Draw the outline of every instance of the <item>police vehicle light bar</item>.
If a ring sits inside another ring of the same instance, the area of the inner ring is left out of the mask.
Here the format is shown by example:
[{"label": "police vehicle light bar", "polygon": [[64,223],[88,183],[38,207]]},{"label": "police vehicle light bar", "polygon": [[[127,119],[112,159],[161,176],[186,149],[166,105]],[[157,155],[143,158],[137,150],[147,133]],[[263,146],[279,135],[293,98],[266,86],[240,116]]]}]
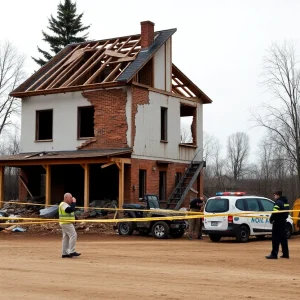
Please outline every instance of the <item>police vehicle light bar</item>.
[{"label": "police vehicle light bar", "polygon": [[246,195],[246,192],[218,192],[217,191],[216,196],[242,196]]}]

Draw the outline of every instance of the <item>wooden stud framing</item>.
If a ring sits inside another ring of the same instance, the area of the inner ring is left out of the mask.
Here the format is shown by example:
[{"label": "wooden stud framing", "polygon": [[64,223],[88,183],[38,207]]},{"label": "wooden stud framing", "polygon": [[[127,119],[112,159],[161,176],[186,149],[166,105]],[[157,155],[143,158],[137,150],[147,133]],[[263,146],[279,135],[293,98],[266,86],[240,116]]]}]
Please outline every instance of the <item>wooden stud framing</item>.
[{"label": "wooden stud framing", "polygon": [[[86,207],[86,209],[89,205],[90,186],[90,177],[89,164],[85,164],[84,167],[84,207]],[[87,211],[87,209],[84,210]]]},{"label": "wooden stud framing", "polygon": [[2,208],[4,204],[4,199],[5,201],[4,196],[4,171],[5,167],[4,166],[0,166],[0,208]]},{"label": "wooden stud framing", "polygon": [[118,208],[121,209],[124,203],[124,163],[122,163],[124,162],[120,163],[119,176],[119,191]]},{"label": "wooden stud framing", "polygon": [[51,205],[51,166],[49,165],[45,165],[47,166],[42,166],[45,168],[46,172],[46,181],[45,198],[45,205],[47,206]]}]

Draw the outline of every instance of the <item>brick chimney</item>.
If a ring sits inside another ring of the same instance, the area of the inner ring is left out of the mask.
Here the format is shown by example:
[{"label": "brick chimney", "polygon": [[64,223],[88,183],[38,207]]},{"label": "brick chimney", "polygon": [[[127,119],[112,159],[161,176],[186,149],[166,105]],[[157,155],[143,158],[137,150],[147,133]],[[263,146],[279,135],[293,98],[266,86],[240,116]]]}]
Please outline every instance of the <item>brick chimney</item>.
[{"label": "brick chimney", "polygon": [[154,39],[154,28],[155,24],[153,22],[149,21],[142,21],[141,24],[141,47],[142,49],[147,48],[153,43]]}]

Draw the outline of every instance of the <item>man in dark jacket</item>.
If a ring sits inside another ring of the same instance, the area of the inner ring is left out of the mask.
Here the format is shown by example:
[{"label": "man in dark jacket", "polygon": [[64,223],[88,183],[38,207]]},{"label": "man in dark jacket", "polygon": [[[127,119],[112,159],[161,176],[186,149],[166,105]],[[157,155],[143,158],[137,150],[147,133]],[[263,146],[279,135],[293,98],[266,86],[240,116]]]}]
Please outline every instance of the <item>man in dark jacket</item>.
[{"label": "man in dark jacket", "polygon": [[289,210],[289,205],[287,199],[283,196],[281,190],[274,193],[275,202],[273,210],[275,213],[271,214],[270,221],[273,225],[272,230],[272,251],[270,255],[266,256],[267,259],[277,259],[279,250],[279,246],[281,243],[283,255],[280,257],[289,259],[289,254],[288,243],[286,235],[286,219],[288,218],[289,212],[277,213],[276,212],[282,211]]},{"label": "man in dark jacket", "polygon": [[[193,238],[193,233],[196,232],[197,236],[198,239],[202,240],[202,219],[200,218],[192,218],[194,219],[189,219],[189,239],[192,240]],[[202,213],[205,205],[205,200],[206,200],[205,196],[201,196],[203,197],[193,199],[190,203],[190,211]]]}]

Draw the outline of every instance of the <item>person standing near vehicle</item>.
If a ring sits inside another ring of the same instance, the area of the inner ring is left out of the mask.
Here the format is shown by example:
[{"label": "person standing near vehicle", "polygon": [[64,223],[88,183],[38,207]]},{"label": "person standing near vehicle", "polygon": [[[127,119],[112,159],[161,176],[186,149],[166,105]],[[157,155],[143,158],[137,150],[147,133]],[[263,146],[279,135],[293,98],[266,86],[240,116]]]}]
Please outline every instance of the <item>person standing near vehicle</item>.
[{"label": "person standing near vehicle", "polygon": [[80,256],[81,254],[76,252],[75,250],[77,238],[77,234],[74,226],[72,221],[75,220],[75,215],[74,213],[76,205],[76,199],[69,193],[64,194],[64,201],[60,203],[59,208],[59,214],[60,226],[62,229],[63,238],[62,236],[62,258],[70,258]]},{"label": "person standing near vehicle", "polygon": [[[189,219],[189,239],[192,240],[194,232],[197,234],[197,238],[200,239],[202,239],[202,218],[191,218],[193,219]],[[205,203],[205,198],[203,195],[202,197],[193,199],[190,203],[190,211],[197,212],[203,212],[204,207]]]},{"label": "person standing near vehicle", "polygon": [[[281,243],[283,255],[282,254],[281,258],[289,259],[289,252],[288,243],[286,235],[286,220],[289,214],[287,211],[282,213],[273,213],[270,218],[270,223],[274,224],[273,225],[272,230],[272,251],[270,255],[266,256],[267,259],[277,259],[278,257],[279,247]],[[282,192],[277,190],[274,194],[275,203],[273,210],[275,212],[289,210],[289,205],[286,197],[282,196]]]}]

